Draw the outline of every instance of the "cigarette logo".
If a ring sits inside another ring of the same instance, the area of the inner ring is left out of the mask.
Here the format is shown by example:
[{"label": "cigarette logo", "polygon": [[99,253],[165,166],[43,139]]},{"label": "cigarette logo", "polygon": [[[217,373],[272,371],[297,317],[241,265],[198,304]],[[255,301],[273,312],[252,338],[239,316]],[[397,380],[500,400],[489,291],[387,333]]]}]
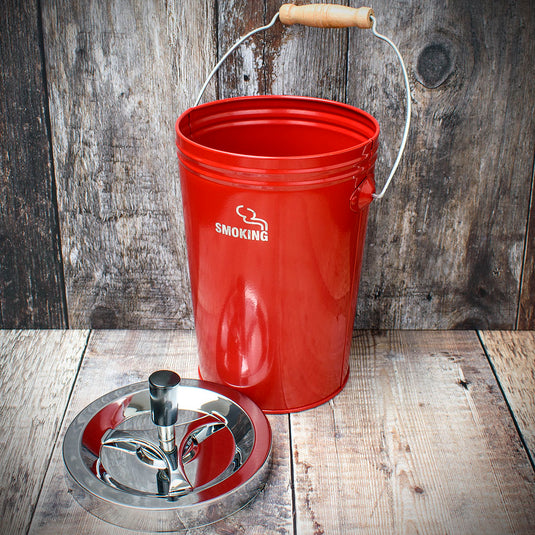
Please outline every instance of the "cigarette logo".
[{"label": "cigarette logo", "polygon": [[239,205],[236,209],[236,213],[242,218],[245,223],[258,226],[264,231],[268,231],[268,223],[264,220],[256,216],[256,212],[249,208],[244,207],[244,205]]},{"label": "cigarette logo", "polygon": [[265,242],[269,241],[268,230],[268,225],[267,221],[258,217],[257,216],[255,211],[243,205],[236,206],[235,212],[243,221],[248,226],[244,227],[239,227],[231,225],[228,225],[219,221],[215,223],[215,231],[220,235],[247,240]]}]

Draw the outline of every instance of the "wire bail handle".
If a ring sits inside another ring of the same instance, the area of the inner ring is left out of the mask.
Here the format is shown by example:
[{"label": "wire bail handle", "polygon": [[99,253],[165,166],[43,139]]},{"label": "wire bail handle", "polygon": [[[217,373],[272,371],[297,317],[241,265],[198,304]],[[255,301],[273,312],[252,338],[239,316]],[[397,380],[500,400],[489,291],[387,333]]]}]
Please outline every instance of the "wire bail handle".
[{"label": "wire bail handle", "polygon": [[206,88],[213,77],[230,54],[252,35],[270,28],[275,24],[278,18],[285,25],[300,24],[310,26],[328,28],[356,27],[364,29],[371,29],[375,36],[389,45],[394,51],[400,63],[406,89],[405,124],[402,139],[395,162],[380,193],[372,195],[376,199],[381,199],[387,190],[400,163],[407,141],[410,126],[411,112],[411,97],[409,81],[404,61],[397,47],[390,39],[376,31],[376,21],[373,10],[368,7],[353,8],[341,5],[331,4],[313,4],[298,6],[291,4],[283,4],[268,24],[253,30],[238,39],[221,58],[211,71],[203,85],[194,103],[194,107],[198,105]]}]

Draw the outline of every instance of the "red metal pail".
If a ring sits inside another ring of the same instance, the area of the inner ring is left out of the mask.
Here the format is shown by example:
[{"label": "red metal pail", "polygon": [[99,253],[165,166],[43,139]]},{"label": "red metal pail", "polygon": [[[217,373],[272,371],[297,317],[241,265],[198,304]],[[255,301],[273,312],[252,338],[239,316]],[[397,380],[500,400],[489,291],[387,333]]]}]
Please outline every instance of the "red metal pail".
[{"label": "red metal pail", "polygon": [[349,373],[349,353],[369,206],[374,190],[373,174],[380,126],[372,116],[346,104],[305,97],[253,96],[211,102],[187,110],[175,123],[194,313],[202,379],[232,386],[250,396],[265,412],[282,413],[308,409],[329,400],[343,388]]}]

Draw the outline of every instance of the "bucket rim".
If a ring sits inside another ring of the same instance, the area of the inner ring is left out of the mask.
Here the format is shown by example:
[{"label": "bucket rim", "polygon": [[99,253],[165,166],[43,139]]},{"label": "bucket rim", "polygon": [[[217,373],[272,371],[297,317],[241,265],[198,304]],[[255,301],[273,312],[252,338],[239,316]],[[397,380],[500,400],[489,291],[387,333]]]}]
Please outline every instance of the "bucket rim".
[{"label": "bucket rim", "polygon": [[[248,95],[211,101],[189,108],[179,115],[175,123],[176,145],[182,153],[182,149],[178,142],[179,138],[184,143],[199,151],[208,151],[212,154],[218,154],[224,157],[239,158],[246,158],[252,161],[260,161],[267,162],[284,161],[291,162],[322,159],[329,159],[344,155],[353,151],[357,151],[370,144],[376,144],[380,131],[380,126],[376,118],[367,112],[349,104],[327,99],[305,96],[281,95]],[[197,110],[206,110],[212,107],[222,106],[240,101],[261,101],[259,100],[274,101],[299,101],[342,109],[357,114],[371,122],[374,127],[373,135],[361,142],[346,148],[327,152],[293,156],[267,156],[226,151],[218,149],[196,142],[181,131],[180,122]]]}]

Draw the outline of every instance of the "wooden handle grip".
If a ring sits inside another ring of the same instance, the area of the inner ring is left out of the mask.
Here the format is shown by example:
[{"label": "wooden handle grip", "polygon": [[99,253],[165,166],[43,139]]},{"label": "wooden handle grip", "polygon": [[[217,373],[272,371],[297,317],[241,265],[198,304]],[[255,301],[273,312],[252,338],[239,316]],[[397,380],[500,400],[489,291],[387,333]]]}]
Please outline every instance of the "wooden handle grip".
[{"label": "wooden handle grip", "polygon": [[331,28],[352,27],[356,26],[363,29],[372,28],[372,22],[370,17],[374,15],[372,8],[367,7],[353,8],[341,5],[331,4],[314,4],[297,6],[292,4],[285,4],[280,7],[279,13],[279,17],[282,23],[287,25],[300,24],[308,26]]}]

